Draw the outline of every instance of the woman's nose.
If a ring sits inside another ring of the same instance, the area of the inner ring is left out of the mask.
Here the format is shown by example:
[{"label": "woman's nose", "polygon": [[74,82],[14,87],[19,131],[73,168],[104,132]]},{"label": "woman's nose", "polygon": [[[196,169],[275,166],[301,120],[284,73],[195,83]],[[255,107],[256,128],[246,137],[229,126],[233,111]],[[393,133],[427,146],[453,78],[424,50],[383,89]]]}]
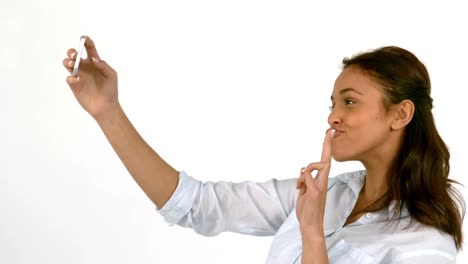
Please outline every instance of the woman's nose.
[{"label": "woman's nose", "polygon": [[341,120],[336,109],[332,109],[332,110],[329,115],[328,118],[328,122],[330,126],[336,125],[340,124]]}]

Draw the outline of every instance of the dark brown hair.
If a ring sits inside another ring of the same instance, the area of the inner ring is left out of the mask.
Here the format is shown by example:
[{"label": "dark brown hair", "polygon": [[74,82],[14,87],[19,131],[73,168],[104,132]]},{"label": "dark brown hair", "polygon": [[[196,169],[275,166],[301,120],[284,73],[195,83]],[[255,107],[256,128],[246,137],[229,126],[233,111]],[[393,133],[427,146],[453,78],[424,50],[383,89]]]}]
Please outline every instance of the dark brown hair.
[{"label": "dark brown hair", "polygon": [[352,57],[343,59],[343,68],[356,67],[369,76],[381,86],[384,96],[384,106],[388,110],[391,105],[400,103],[404,100],[411,100],[415,106],[414,116],[405,129],[402,145],[387,179],[388,183],[388,190],[381,198],[364,210],[369,211],[377,211],[388,207],[392,200],[397,200],[399,204],[397,208],[401,214],[402,205],[406,205],[412,217],[422,224],[432,226],[444,232],[453,236],[456,247],[460,251],[462,244],[462,224],[465,208],[463,197],[453,185],[458,182],[448,178],[450,169],[449,160],[450,156],[448,148],[437,131],[432,113],[431,83],[427,69],[421,61],[411,52],[396,46],[387,46],[368,52],[359,54]]}]

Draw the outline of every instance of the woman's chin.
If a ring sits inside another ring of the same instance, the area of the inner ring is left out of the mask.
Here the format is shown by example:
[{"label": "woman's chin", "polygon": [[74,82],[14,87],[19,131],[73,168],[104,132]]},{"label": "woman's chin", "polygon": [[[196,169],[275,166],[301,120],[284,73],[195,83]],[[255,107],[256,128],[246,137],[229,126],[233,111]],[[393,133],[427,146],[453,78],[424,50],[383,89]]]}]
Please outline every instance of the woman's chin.
[{"label": "woman's chin", "polygon": [[351,156],[350,155],[346,155],[343,153],[332,153],[332,156],[335,161],[339,162],[343,162],[353,160]]},{"label": "woman's chin", "polygon": [[333,157],[334,160],[338,162],[344,162],[349,160],[342,158],[340,158],[336,157],[338,158]]}]

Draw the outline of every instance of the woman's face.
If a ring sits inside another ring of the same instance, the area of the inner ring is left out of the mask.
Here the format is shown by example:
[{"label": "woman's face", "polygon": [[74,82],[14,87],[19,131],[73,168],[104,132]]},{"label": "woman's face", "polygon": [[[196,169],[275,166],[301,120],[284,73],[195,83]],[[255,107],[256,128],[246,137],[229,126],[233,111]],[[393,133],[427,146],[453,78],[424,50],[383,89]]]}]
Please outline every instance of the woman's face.
[{"label": "woman's face", "polygon": [[336,80],[332,95],[332,109],[328,119],[330,126],[336,130],[332,142],[332,155],[335,160],[339,161],[375,159],[383,155],[389,150],[388,143],[395,144],[387,139],[390,135],[391,115],[385,109],[383,103],[383,95],[382,88],[368,76],[355,67],[350,66],[341,73]]}]

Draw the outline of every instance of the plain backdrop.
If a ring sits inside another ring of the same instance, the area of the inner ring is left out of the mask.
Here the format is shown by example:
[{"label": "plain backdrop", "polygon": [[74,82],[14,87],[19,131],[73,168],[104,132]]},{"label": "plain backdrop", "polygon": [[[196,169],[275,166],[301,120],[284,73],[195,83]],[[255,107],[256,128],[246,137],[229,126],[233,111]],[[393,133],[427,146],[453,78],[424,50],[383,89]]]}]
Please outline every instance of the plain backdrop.
[{"label": "plain backdrop", "polygon": [[[463,1],[270,1],[249,0],[143,1],[0,0],[0,263],[69,263],[264,263],[272,238],[245,236],[229,233],[209,238],[199,236],[189,229],[168,226],[122,165],[93,119],[79,106],[65,81],[68,73],[61,65],[68,48],[77,48],[80,35],[87,34],[93,38],[103,59],[113,66],[119,74],[119,96],[125,111],[143,137],[171,165],[203,181],[233,181],[296,178],[301,167],[320,158],[322,140],[327,126],[331,92],[343,58],[384,45],[397,45],[412,51],[425,63],[431,75],[434,103],[433,113],[440,133],[451,151],[451,178],[466,184],[467,139],[466,126],[468,39],[466,35],[467,9]],[[331,175],[362,168],[359,163],[334,163]],[[468,255],[460,251],[456,263],[467,263]],[[465,197],[468,191],[460,187]]]}]

